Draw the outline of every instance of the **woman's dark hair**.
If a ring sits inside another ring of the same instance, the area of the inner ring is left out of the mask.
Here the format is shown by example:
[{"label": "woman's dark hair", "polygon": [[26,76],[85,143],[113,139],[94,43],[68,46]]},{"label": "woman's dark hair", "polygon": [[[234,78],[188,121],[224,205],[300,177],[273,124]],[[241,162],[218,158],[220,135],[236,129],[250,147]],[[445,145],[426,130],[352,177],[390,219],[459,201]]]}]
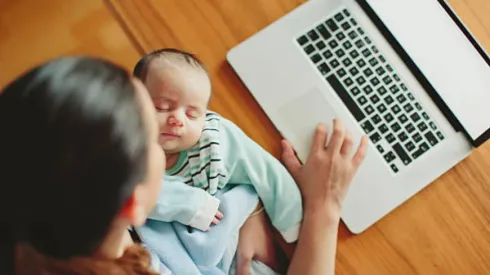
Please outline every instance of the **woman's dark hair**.
[{"label": "woman's dark hair", "polygon": [[148,68],[152,61],[158,58],[176,57],[182,60],[191,66],[204,69],[206,72],[206,68],[199,58],[195,55],[191,53],[182,50],[171,48],[164,48],[162,49],[155,50],[144,55],[138,62],[135,66],[133,70],[133,76],[138,77],[141,81],[145,82],[148,71]]},{"label": "woman's dark hair", "polygon": [[146,174],[148,147],[148,138],[134,86],[127,71],[107,61],[86,57],[64,57],[46,63],[27,72],[5,87],[0,95],[0,207],[1,211],[0,234],[0,258],[7,261],[7,266],[12,269],[14,246],[19,243],[28,244],[44,255],[64,260],[76,256],[88,256],[100,246],[113,222],[137,184],[142,181]]}]

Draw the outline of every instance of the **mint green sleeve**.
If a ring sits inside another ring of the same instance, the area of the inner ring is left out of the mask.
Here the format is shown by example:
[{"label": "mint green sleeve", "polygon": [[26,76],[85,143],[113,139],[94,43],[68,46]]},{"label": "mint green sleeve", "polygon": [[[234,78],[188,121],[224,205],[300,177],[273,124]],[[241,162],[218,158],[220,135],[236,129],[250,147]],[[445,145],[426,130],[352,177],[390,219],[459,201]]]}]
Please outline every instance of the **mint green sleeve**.
[{"label": "mint green sleeve", "polygon": [[172,176],[165,176],[163,182],[162,188],[156,204],[148,218],[150,219],[168,222],[176,221],[204,231],[209,227],[219,207],[220,201],[205,191],[185,184],[180,177]]},{"label": "mint green sleeve", "polygon": [[243,131],[230,121],[222,118],[220,128],[220,152],[228,173],[228,184],[248,184],[253,185],[264,205],[265,209],[271,220],[273,225],[282,235],[287,242],[292,242],[297,240],[302,219],[302,204],[301,195],[298,187],[292,177],[282,164],[275,158],[247,136]]}]

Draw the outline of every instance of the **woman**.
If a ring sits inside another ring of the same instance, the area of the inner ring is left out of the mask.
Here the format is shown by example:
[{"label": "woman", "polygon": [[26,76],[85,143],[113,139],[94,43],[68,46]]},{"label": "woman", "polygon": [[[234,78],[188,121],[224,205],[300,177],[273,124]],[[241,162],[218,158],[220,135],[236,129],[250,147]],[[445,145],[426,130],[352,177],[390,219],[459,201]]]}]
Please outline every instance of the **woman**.
[{"label": "woman", "polygon": [[[138,80],[132,79],[126,71],[106,61],[84,57],[64,57],[34,68],[7,86],[0,96],[0,180],[2,187],[0,194],[0,207],[2,214],[0,256],[2,260],[1,273],[34,274],[170,274],[168,270],[141,245],[134,242],[127,231],[128,227],[142,225],[153,206],[161,187],[160,178],[165,168],[164,155],[157,141],[158,133],[154,110],[143,86]],[[309,159],[304,166],[300,165],[289,145],[284,143],[284,161],[298,182],[304,198],[305,212],[299,241],[289,269],[290,274],[333,274],[338,226],[342,201],[350,181],[363,159],[366,148],[366,138],[352,158],[352,139],[345,131],[340,121],[335,121],[332,137],[326,148],[326,126],[319,126],[315,135]]]}]

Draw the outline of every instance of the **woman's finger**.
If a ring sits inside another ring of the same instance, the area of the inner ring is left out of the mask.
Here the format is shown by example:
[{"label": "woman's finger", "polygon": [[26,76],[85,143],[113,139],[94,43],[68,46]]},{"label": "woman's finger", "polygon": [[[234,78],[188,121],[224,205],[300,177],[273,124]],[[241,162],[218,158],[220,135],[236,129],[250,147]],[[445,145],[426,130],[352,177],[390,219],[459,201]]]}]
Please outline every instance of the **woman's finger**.
[{"label": "woman's finger", "polygon": [[219,224],[220,222],[217,218],[213,218],[212,224],[213,223],[215,225]]},{"label": "woman's finger", "polygon": [[288,141],[284,140],[282,140],[281,145],[282,143],[283,151],[282,156],[282,160],[285,166],[290,173],[296,181],[298,178],[299,172],[302,166],[301,164],[294,153],[294,151]]},{"label": "woman's finger", "polygon": [[363,136],[363,138],[362,138],[359,146],[352,160],[355,171],[357,169],[363,161],[366,155],[368,146],[368,140],[367,136]]},{"label": "woman's finger", "polygon": [[333,155],[339,152],[342,145],[344,141],[345,135],[345,129],[343,123],[340,119],[334,119],[334,121],[333,132],[329,143],[327,147],[327,151],[329,155]]},{"label": "woman's finger", "polygon": [[340,151],[342,155],[348,155],[351,153],[353,145],[353,139],[352,134],[348,131],[346,131],[345,138]]},{"label": "woman's finger", "polygon": [[321,123],[316,127],[316,128],[310,151],[310,155],[311,155],[319,151],[323,151],[325,148],[327,140],[327,128],[325,124]]}]

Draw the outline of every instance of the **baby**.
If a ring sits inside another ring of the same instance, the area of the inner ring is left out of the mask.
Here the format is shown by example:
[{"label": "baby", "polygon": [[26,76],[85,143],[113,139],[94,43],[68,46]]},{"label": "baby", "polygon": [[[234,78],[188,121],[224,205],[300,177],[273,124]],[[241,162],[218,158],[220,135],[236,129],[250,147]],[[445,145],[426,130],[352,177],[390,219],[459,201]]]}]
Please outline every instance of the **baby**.
[{"label": "baby", "polygon": [[166,154],[167,162],[165,177],[165,184],[179,184],[188,186],[167,205],[157,205],[150,218],[165,221],[176,221],[204,231],[209,229],[212,223],[218,223],[223,216],[218,210],[219,200],[213,196],[228,184],[248,184],[255,188],[273,225],[288,243],[297,241],[302,215],[302,206],[301,195],[294,180],[281,163],[250,139],[233,123],[208,110],[212,87],[208,73],[202,63],[193,55],[176,49],[162,49],[147,54],[139,61],[134,70],[134,75],[141,79],[148,89],[158,114],[160,132],[159,141]]}]

